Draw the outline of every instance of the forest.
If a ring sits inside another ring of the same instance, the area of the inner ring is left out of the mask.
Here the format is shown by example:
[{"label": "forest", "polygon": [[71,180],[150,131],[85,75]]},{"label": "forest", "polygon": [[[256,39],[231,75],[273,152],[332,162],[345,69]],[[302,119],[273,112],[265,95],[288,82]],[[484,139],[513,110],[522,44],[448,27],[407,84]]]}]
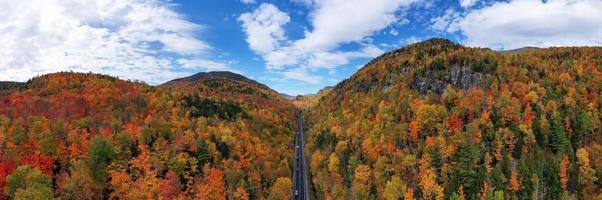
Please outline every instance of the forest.
[{"label": "forest", "polygon": [[[293,144],[296,108],[272,90],[246,81],[217,76],[201,80],[189,80],[173,85],[150,86],[144,83],[120,80],[109,76],[87,73],[63,72],[36,77],[23,84],[7,83],[0,98],[0,199],[246,199],[290,199],[291,177],[292,147],[281,144]],[[224,88],[237,88],[245,90],[230,90]]]},{"label": "forest", "polygon": [[24,83],[0,82],[0,199],[207,199],[214,200],[237,199],[290,199],[292,195],[292,172],[297,112],[306,112],[306,155],[309,169],[310,195],[315,199],[384,199],[388,200],[435,199],[465,200],[470,199],[602,199],[602,95],[602,47],[529,48],[523,51],[495,51],[484,48],[468,48],[445,39],[430,39],[386,53],[372,60],[351,77],[312,96],[300,96],[291,102],[267,86],[233,73],[225,72],[200,73],[156,86],[100,74],[65,72],[37,76]]},{"label": "forest", "polygon": [[348,79],[338,84],[328,93],[320,96],[309,110],[308,152],[312,182],[317,199],[438,199],[601,199],[602,159],[602,48],[596,47],[530,49],[517,52],[499,52],[481,48],[468,48],[445,39],[430,39],[385,54],[373,60]]}]

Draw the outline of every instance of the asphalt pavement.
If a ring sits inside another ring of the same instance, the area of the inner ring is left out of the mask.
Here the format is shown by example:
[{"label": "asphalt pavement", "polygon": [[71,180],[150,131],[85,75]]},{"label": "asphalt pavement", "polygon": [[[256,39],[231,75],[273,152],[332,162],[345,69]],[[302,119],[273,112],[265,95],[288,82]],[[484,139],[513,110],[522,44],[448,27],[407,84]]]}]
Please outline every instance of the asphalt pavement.
[{"label": "asphalt pavement", "polygon": [[293,179],[293,187],[292,196],[293,194],[292,200],[308,200],[307,187],[307,177],[305,160],[304,153],[304,146],[305,142],[303,126],[303,112],[299,112],[297,120],[297,132],[295,142],[295,155]]}]

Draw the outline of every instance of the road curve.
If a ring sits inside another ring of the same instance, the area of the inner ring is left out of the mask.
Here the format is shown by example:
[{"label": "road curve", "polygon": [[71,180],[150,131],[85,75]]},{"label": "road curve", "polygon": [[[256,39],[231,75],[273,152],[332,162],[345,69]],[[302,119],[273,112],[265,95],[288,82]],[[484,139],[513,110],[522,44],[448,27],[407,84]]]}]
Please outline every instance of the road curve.
[{"label": "road curve", "polygon": [[306,166],[305,162],[304,151],[304,144],[305,144],[303,124],[303,113],[304,112],[300,111],[297,117],[297,132],[295,142],[295,156],[293,172],[293,183],[292,200],[308,200],[307,179]]}]

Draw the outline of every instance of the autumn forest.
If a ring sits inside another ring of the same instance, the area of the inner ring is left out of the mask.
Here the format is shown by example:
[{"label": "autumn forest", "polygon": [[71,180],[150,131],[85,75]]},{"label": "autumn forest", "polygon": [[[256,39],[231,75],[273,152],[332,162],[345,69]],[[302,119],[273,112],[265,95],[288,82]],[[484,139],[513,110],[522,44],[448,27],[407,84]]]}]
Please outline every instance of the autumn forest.
[{"label": "autumn forest", "polygon": [[[372,199],[376,200],[447,199],[459,200],[478,199],[601,199],[602,189],[602,47],[535,48],[506,51],[465,47],[445,39],[431,39],[388,52],[372,60],[347,79],[314,95],[302,96],[290,101],[263,84],[231,72],[204,72],[154,86],[138,81],[123,80],[110,76],[91,73],[60,72],[35,77],[26,82],[0,82],[0,199],[247,199],[292,199],[296,128],[304,128],[306,137],[305,153],[310,199]],[[300,111],[306,122],[304,127],[296,127]]]}]

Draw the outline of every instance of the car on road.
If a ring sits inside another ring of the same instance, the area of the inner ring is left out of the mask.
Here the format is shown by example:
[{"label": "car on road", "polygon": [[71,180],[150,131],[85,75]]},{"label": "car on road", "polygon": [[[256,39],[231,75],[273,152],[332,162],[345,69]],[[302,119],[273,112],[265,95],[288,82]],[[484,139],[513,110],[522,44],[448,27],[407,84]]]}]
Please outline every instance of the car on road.
[{"label": "car on road", "polygon": [[296,145],[297,150],[299,147],[299,145]]},{"label": "car on road", "polygon": [[298,196],[298,190],[295,190],[295,196]]}]

